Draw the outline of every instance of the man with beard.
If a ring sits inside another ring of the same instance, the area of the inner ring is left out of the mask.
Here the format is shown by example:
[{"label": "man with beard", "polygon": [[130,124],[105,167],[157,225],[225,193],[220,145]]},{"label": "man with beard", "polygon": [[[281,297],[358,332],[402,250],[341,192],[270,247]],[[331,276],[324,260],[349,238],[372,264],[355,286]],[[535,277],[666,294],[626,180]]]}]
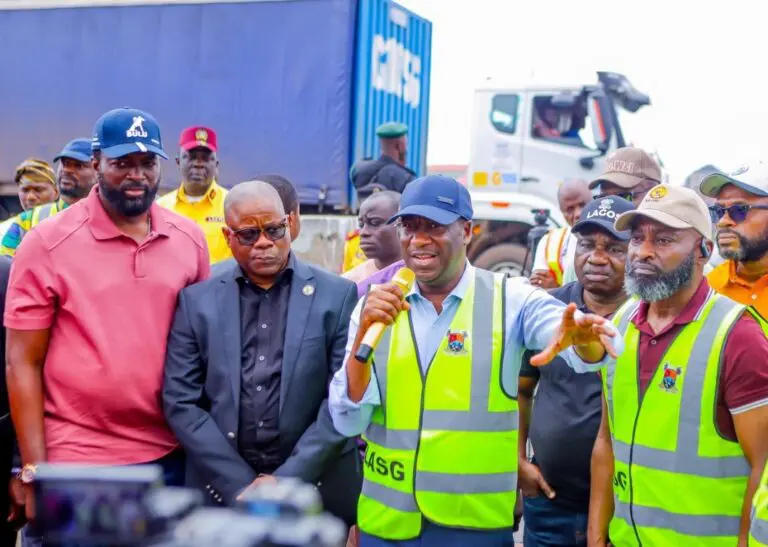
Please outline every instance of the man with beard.
[{"label": "man with beard", "polygon": [[[363,493],[357,505],[361,547],[465,547],[511,547],[517,486],[517,382],[521,356],[526,348],[544,350],[530,361],[541,366],[561,353],[570,366],[580,369],[598,368],[619,340],[609,321],[599,316],[577,312],[575,304],[566,305],[524,280],[507,281],[506,276],[471,267],[465,254],[472,235],[473,208],[468,190],[453,178],[431,175],[407,185],[398,213],[388,220],[396,225],[405,262],[417,280],[409,292],[394,282],[372,288],[352,313],[344,363],[331,382],[329,405],[336,430],[347,436],[365,435],[366,447]],[[365,335],[375,322],[390,325],[374,352]]]},{"label": "man with beard", "polygon": [[[25,506],[27,519],[34,518],[33,482],[39,462],[123,465],[155,462],[165,467],[167,484],[183,483],[183,459],[163,415],[160,400],[167,339],[179,290],[208,276],[210,266],[204,235],[194,223],[153,203],[161,177],[160,158],[164,158],[159,127],[150,113],[124,108],[105,113],[96,123],[92,145],[98,184],[83,201],[53,217],[28,233],[14,260],[4,318],[7,331],[7,377],[11,414],[17,432],[23,468],[18,478],[23,494],[16,502]],[[27,539],[36,535],[27,528]]]},{"label": "man with beard", "polygon": [[749,309],[711,290],[702,272],[712,250],[710,214],[704,202],[693,190],[676,186],[657,186],[650,191],[637,210],[618,216],[616,230],[631,229],[624,288],[633,299],[619,309],[613,319],[625,339],[625,348],[619,359],[602,370],[604,402],[600,429],[593,453],[589,533],[589,545],[625,547],[665,545],[708,547],[731,545],[746,547],[751,504],[768,452],[768,343],[759,319]]},{"label": "man with beard", "polygon": [[92,165],[91,154],[91,143],[90,139],[81,138],[70,141],[54,159],[58,164],[56,175],[58,192],[60,197],[55,201],[41,205],[25,211],[16,217],[9,227],[2,240],[0,247],[0,254],[13,257],[26,234],[39,223],[72,205],[84,198],[95,184],[96,172]]},{"label": "man with beard", "polygon": [[[556,545],[576,547],[585,546],[590,484],[590,458],[600,422],[601,406],[601,382],[597,373],[580,374],[571,369],[563,359],[557,356],[549,366],[537,368],[527,363],[532,352],[526,352],[520,374],[519,385],[520,429],[518,447],[520,487],[524,496],[525,547]],[[552,296],[566,304],[575,303],[581,311],[610,318],[626,299],[623,283],[629,233],[617,231],[613,225],[617,215],[635,208],[630,202],[617,198],[605,198],[589,203],[578,218],[573,220],[572,232],[576,238],[573,261],[577,280],[551,292]],[[534,455],[530,463],[527,458],[529,432]]]},{"label": "man with beard", "polygon": [[742,168],[733,174],[715,173],[703,179],[700,188],[704,195],[715,198],[715,203],[709,207],[717,227],[716,240],[721,256],[727,260],[708,274],[707,278],[713,289],[740,303],[754,307],[764,318],[768,318],[768,162],[760,161]]},{"label": "man with beard", "polygon": [[219,162],[217,155],[218,144],[216,132],[208,127],[194,126],[183,130],[179,140],[180,152],[176,159],[182,178],[181,187],[157,199],[159,204],[197,223],[205,234],[208,245],[210,260],[212,264],[231,257],[231,252],[222,231],[224,225],[224,200],[228,191],[217,183]]}]

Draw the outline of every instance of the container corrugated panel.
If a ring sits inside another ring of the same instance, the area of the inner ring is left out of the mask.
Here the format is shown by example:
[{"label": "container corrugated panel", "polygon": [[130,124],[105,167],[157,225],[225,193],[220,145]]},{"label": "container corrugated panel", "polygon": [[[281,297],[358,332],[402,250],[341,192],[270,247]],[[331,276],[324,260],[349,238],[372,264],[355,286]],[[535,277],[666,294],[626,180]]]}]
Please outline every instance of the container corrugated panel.
[{"label": "container corrugated panel", "polygon": [[380,147],[375,131],[379,124],[392,121],[404,122],[409,128],[409,148],[408,167],[420,175],[426,174],[426,163],[431,59],[432,23],[389,0],[362,0],[359,5],[357,37],[354,119],[352,161],[380,156]]},{"label": "container corrugated panel", "polygon": [[[324,191],[329,205],[345,208],[349,196],[350,130],[352,126],[354,55],[357,13],[356,0],[273,0],[254,2],[14,10],[0,11],[0,34],[5,53],[0,56],[0,138],[0,180],[11,180],[14,166],[29,155],[51,159],[70,138],[89,137],[95,120],[106,110],[128,105],[153,113],[161,125],[167,153],[176,155],[179,131],[192,124],[209,125],[219,133],[220,181],[227,187],[260,173],[282,173],[296,183],[303,204],[316,204]],[[172,162],[165,162],[163,187],[179,184],[178,170]]]}]

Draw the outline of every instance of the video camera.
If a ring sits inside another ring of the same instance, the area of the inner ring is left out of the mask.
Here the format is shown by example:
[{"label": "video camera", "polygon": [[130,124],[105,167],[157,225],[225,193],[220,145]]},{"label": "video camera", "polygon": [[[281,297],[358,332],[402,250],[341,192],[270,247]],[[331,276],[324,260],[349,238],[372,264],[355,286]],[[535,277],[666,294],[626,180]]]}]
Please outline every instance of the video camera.
[{"label": "video camera", "polygon": [[161,467],[154,465],[111,467],[100,467],[63,464],[42,464],[38,468],[35,483],[37,517],[32,526],[33,532],[44,537],[44,545],[58,547],[344,547],[347,536],[347,526],[335,517],[323,513],[321,500],[316,488],[297,479],[283,479],[261,484],[247,491],[235,506],[229,508],[203,507],[204,499],[202,492],[193,489],[164,487]]}]

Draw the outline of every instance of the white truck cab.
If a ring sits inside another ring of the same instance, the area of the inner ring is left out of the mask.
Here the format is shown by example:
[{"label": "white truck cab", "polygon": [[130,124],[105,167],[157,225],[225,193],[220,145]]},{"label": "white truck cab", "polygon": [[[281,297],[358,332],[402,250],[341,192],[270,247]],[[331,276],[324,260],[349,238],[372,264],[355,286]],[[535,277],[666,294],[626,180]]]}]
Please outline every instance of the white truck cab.
[{"label": "white truck cab", "polygon": [[[475,235],[469,249],[470,259],[479,267],[521,276],[532,259],[534,241],[529,241],[529,232],[533,226],[565,226],[565,221],[557,205],[557,189],[563,180],[575,178],[592,180],[602,172],[607,153],[628,145],[622,130],[621,118],[650,105],[650,98],[634,88],[624,75],[608,72],[598,72],[598,83],[589,85],[569,86],[534,85],[520,88],[489,86],[475,91],[470,158],[466,182],[471,193],[475,210]],[[537,237],[543,232],[535,230]]]}]

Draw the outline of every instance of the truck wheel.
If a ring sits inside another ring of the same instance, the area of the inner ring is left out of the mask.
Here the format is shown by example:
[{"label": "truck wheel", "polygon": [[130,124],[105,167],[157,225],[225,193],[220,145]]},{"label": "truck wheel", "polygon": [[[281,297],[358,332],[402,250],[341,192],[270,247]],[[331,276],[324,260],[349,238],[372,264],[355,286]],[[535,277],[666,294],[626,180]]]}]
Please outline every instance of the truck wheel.
[{"label": "truck wheel", "polygon": [[521,276],[524,270],[524,263],[526,256],[526,247],[518,244],[507,243],[494,246],[480,254],[473,262],[474,266],[482,269],[486,269],[495,272],[501,272],[506,273],[511,277],[517,277]]}]

